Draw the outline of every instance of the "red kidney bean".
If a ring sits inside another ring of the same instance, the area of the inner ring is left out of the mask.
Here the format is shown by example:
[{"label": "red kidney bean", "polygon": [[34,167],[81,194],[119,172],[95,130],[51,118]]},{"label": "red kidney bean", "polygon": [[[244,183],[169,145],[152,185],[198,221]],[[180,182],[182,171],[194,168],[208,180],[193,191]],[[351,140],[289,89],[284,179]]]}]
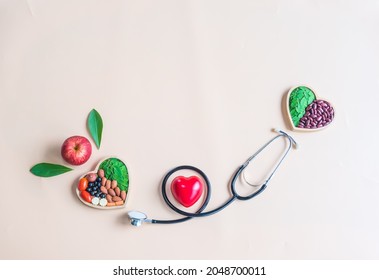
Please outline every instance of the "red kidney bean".
[{"label": "red kidney bean", "polygon": [[299,128],[303,128],[314,129],[323,127],[329,124],[333,120],[334,116],[334,110],[332,106],[326,101],[320,100],[316,100],[306,107],[304,116],[300,120],[298,126]]}]

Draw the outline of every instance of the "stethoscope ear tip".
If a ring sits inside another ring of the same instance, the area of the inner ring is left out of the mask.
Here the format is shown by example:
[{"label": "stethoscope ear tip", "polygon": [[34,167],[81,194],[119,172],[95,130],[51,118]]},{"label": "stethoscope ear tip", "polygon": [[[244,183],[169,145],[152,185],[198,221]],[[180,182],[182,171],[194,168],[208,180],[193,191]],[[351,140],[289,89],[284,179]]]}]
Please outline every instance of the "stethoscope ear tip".
[{"label": "stethoscope ear tip", "polygon": [[284,136],[286,136],[290,141],[294,149],[299,149],[299,144],[293,139],[294,138],[282,130],[277,128],[273,128],[272,131],[283,135]]}]

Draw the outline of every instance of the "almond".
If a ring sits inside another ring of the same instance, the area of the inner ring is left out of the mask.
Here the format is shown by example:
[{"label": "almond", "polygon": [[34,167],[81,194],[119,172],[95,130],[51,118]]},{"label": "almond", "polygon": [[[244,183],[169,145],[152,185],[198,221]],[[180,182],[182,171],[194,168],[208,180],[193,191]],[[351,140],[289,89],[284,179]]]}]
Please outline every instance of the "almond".
[{"label": "almond", "polygon": [[120,197],[116,196],[115,196],[111,199],[115,202],[122,201],[122,199]]},{"label": "almond", "polygon": [[102,179],[101,185],[104,186],[106,185],[106,182],[107,180],[104,176]]},{"label": "almond", "polygon": [[117,186],[117,181],[115,180],[113,180],[111,184],[112,189],[116,188]]},{"label": "almond", "polygon": [[126,199],[126,191],[121,191],[121,197],[124,202]]},{"label": "almond", "polygon": [[109,180],[107,180],[105,185],[107,189],[110,189],[111,187],[111,181]]},{"label": "almond", "polygon": [[112,202],[113,200],[112,201],[112,196],[108,194],[107,196],[106,194],[106,198],[108,202]]},{"label": "almond", "polygon": [[120,192],[121,192],[119,188],[120,187],[116,187],[114,190],[117,196],[120,196]]},{"label": "almond", "polygon": [[101,186],[100,189],[102,193],[107,194],[108,193],[107,189],[103,186]]},{"label": "almond", "polygon": [[104,176],[104,170],[103,169],[99,169],[98,172],[98,176],[101,178],[105,177]]},{"label": "almond", "polygon": [[109,193],[112,197],[116,196],[116,194],[114,190],[112,189],[108,189],[108,195]]}]

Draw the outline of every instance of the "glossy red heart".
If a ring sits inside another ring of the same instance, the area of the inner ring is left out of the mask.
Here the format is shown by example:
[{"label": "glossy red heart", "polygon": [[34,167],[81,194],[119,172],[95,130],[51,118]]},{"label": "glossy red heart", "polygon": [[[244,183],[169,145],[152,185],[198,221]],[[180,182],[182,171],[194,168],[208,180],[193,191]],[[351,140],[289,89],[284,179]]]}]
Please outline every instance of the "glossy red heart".
[{"label": "glossy red heart", "polygon": [[171,184],[171,190],[174,197],[179,203],[185,207],[190,207],[196,203],[202,195],[204,187],[202,181],[196,176],[187,177],[181,176],[177,176],[179,177],[175,177]]}]

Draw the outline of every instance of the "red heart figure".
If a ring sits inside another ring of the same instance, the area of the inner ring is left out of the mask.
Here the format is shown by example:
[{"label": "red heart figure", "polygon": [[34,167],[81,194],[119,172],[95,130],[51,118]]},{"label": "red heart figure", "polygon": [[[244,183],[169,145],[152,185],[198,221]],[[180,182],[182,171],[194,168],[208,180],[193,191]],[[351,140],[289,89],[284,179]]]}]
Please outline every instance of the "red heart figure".
[{"label": "red heart figure", "polygon": [[201,180],[196,176],[187,177],[181,176],[177,176],[179,177],[175,177],[171,184],[171,190],[174,197],[179,203],[185,207],[190,207],[198,201],[201,196],[203,192],[203,184]]}]

